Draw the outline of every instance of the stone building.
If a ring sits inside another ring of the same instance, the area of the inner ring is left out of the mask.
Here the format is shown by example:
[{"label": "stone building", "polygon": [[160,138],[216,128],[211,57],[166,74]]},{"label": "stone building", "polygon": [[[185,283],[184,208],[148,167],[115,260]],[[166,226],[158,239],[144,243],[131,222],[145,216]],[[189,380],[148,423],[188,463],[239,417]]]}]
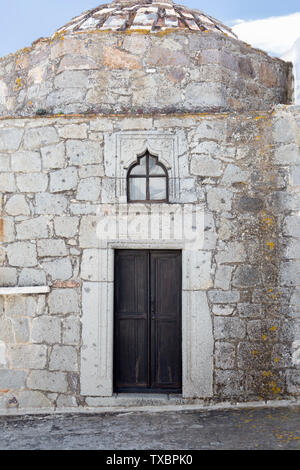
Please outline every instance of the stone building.
[{"label": "stone building", "polygon": [[175,4],[170,0],[117,0],[78,16],[48,39],[38,39],[32,46],[0,60],[0,238],[0,409],[2,413],[37,409],[78,409],[140,404],[170,404],[294,400],[300,395],[300,154],[300,109],[293,105],[293,77],[291,65],[239,41],[229,28],[202,12]]}]

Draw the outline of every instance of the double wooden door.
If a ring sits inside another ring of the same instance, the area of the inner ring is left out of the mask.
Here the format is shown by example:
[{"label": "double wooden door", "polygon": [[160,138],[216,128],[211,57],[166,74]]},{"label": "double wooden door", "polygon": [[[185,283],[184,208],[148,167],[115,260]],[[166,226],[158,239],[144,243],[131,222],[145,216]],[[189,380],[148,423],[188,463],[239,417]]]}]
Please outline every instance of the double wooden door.
[{"label": "double wooden door", "polygon": [[115,254],[114,339],[114,387],[116,392],[154,392],[179,393],[181,389],[182,378],[181,369],[181,344],[182,340],[181,325],[181,251],[117,250]]}]

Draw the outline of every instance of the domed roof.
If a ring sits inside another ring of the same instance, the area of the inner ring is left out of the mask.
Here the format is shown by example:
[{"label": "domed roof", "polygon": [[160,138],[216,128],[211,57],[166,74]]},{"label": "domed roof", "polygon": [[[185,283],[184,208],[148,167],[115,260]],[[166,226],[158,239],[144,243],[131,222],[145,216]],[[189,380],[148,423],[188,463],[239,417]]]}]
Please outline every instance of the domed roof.
[{"label": "domed roof", "polygon": [[68,32],[80,32],[94,30],[107,31],[136,31],[141,30],[155,33],[166,30],[189,30],[198,32],[213,31],[220,34],[225,34],[236,39],[236,35],[228,27],[211,17],[198,10],[193,10],[181,5],[174,4],[172,0],[115,0],[111,3],[102,5],[94,9],[85,12],[72,20],[67,24],[58,30],[57,33]]}]

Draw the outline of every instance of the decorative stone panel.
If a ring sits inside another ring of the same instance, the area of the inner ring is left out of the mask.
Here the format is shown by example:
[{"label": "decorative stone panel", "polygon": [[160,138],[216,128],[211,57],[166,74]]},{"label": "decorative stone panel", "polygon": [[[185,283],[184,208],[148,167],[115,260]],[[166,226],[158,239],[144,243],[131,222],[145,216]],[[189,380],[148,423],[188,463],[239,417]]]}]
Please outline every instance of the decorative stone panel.
[{"label": "decorative stone panel", "polygon": [[[127,203],[127,182],[126,178],[129,167],[133,163],[147,150],[152,154],[158,157],[158,161],[162,163],[168,171],[169,185],[169,200],[171,203],[192,202],[187,200],[181,201],[181,179],[186,177],[179,165],[179,151],[187,148],[187,143],[184,135],[179,132],[144,131],[124,131],[106,136],[104,148],[104,161],[105,175],[109,178],[114,178],[115,190],[115,197],[114,201],[117,203]],[[181,160],[182,165],[188,165],[188,158],[186,153]],[[112,199],[107,198],[104,202],[111,203]],[[113,186],[111,196],[113,197]]]}]

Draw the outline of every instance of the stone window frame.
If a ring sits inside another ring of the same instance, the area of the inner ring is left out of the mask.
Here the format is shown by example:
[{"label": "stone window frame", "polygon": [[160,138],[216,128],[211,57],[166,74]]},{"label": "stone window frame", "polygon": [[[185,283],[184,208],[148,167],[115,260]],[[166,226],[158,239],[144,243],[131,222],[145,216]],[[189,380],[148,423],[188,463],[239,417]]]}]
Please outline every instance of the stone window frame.
[{"label": "stone window frame", "polygon": [[[179,166],[179,134],[176,132],[148,130],[150,131],[122,131],[106,135],[104,141],[104,162],[105,176],[114,180],[114,186],[115,202],[120,203],[127,203],[127,173],[132,163],[136,161],[138,156],[146,152],[147,148],[151,154],[155,155],[166,169],[168,174],[169,188],[169,203],[180,202],[180,193],[181,178]],[[112,202],[109,197],[104,202]]]},{"label": "stone window frame", "polygon": [[[128,170],[127,175],[127,202],[130,203],[169,203],[169,183],[168,172],[164,165],[159,161],[159,157],[153,154],[147,149],[145,152],[138,156],[136,161],[131,164]],[[130,192],[130,181],[135,178],[146,178],[146,199],[143,200],[133,199]],[[156,178],[164,178],[166,182],[166,191],[165,193],[166,197],[162,199],[152,199],[150,194],[151,182]],[[151,158],[156,160],[155,166],[160,167],[163,171],[165,175],[151,175],[149,167],[149,159]],[[146,157],[146,167],[144,175],[132,175],[132,171],[140,164],[140,160]]]}]

